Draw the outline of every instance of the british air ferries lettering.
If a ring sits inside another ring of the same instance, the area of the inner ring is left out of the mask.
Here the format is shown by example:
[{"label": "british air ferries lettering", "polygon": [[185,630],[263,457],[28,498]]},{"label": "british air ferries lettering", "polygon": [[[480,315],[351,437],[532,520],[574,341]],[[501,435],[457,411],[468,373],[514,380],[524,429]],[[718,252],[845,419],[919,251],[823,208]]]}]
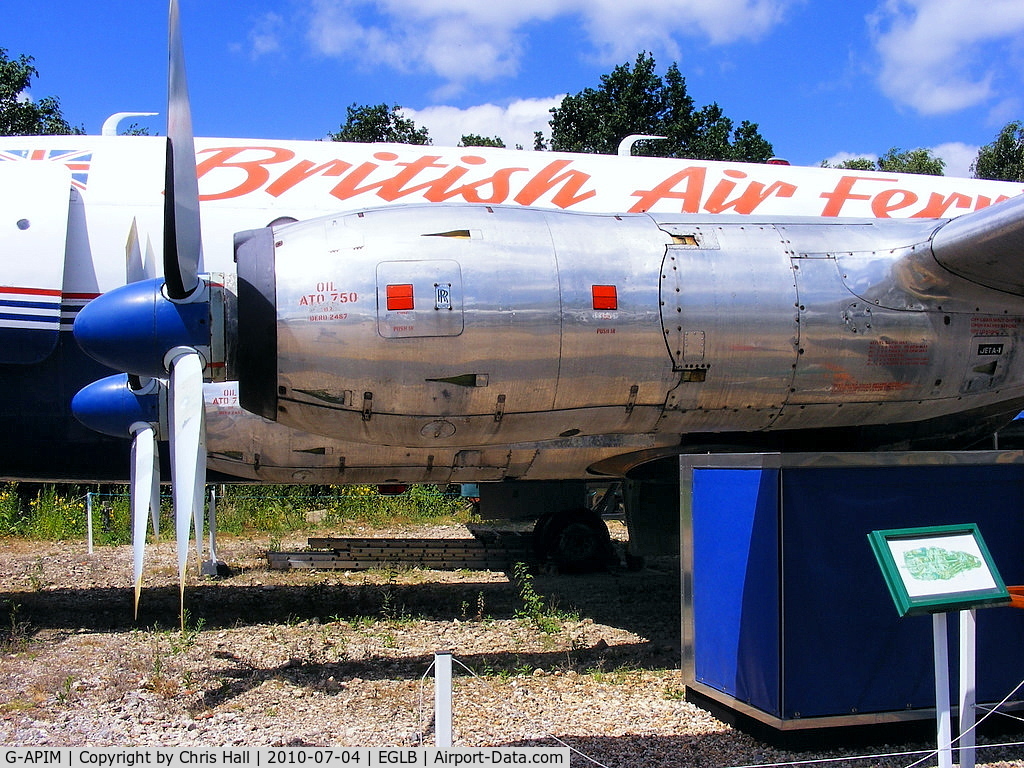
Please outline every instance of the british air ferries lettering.
[{"label": "british air ferries lettering", "polygon": [[524,167],[488,167],[486,158],[473,155],[462,156],[457,164],[445,163],[440,155],[419,155],[405,161],[393,151],[374,152],[372,160],[354,164],[338,158],[319,163],[298,157],[289,148],[268,147],[233,147],[201,151],[196,173],[202,178],[215,170],[234,169],[234,186],[211,192],[204,189],[201,200],[219,200],[239,197],[258,191],[277,197],[317,177],[337,180],[329,190],[329,194],[344,201],[363,196],[373,196],[388,203],[407,198],[411,201],[444,202],[448,201],[491,204],[514,203],[526,206],[538,204],[545,196],[558,208],[568,209],[596,195],[596,191],[586,188],[592,177],[583,171],[571,169],[569,160],[555,160],[537,171]]},{"label": "british air ferries lettering", "polygon": [[913,178],[850,174],[822,175],[795,166],[780,172],[777,178],[765,178],[762,166],[678,165],[684,161],[665,161],[673,171],[634,188],[624,186],[622,176],[609,177],[602,157],[579,155],[579,159],[553,155],[550,161],[537,165],[537,153],[523,153],[523,165],[508,163],[509,153],[444,155],[419,149],[403,154],[389,149],[376,151],[367,159],[321,156],[315,161],[286,146],[213,146],[198,151],[197,166],[203,201],[217,201],[264,195],[278,200],[293,192],[329,195],[340,201],[356,201],[367,206],[398,202],[456,202],[552,206],[561,209],[751,214],[762,213],[826,216],[946,218],[982,208],[1007,198],[958,189],[957,180],[950,180],[948,190],[937,192],[914,183]]}]

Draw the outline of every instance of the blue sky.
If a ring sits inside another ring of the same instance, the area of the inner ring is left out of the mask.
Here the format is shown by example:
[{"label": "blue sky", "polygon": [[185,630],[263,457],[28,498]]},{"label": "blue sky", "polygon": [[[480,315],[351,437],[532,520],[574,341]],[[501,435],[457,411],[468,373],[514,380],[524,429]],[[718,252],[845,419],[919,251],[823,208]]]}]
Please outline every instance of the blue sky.
[{"label": "blue sky", "polygon": [[[500,136],[509,144],[531,144],[534,129],[547,130],[548,110],[562,95],[598,85],[600,75],[648,50],[654,54],[661,72],[676,60],[698,106],[717,101],[731,119],[755,121],[778,155],[805,166],[850,155],[880,155],[892,147],[929,147],[947,161],[947,175],[966,175],[979,146],[992,140],[1006,121],[1024,118],[1024,2],[1013,0],[716,0],[269,0],[180,0],[196,134],[213,136],[315,139],[339,127],[349,104],[399,104],[441,144],[455,144],[464,132]],[[31,95],[60,97],[66,118],[96,133],[107,115],[120,110],[162,111],[165,98],[166,4],[161,0],[4,0],[7,20],[0,42],[10,55],[31,54],[40,73]],[[162,117],[141,122],[162,134]]]}]

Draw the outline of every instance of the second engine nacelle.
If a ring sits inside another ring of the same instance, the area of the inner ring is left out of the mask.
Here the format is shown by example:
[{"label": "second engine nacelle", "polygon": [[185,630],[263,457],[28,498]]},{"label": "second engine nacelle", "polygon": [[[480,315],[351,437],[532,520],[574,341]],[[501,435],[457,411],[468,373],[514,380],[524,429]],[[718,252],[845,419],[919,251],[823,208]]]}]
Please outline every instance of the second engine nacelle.
[{"label": "second engine nacelle", "polygon": [[1022,377],[1016,352],[1023,322],[1017,299],[971,284],[938,267],[927,246],[935,221],[872,221],[823,224],[820,219],[762,223],[747,218],[584,214],[510,207],[435,205],[368,210],[238,235],[238,376],[243,407],[304,431],[358,441],[410,446],[515,445],[590,435],[802,429],[918,420],[952,412],[1003,400]]}]

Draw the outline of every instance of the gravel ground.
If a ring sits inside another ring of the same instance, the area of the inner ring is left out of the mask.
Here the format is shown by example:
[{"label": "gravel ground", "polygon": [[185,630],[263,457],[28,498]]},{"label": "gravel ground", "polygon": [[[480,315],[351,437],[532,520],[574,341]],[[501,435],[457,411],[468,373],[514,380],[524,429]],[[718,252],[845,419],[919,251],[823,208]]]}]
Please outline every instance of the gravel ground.
[{"label": "gravel ground", "polygon": [[[733,766],[865,754],[864,749],[790,752],[759,742],[685,701],[679,671],[679,576],[673,563],[658,563],[638,573],[619,571],[589,576],[536,575],[531,586],[545,604],[539,620],[524,619],[522,593],[502,572],[379,570],[364,572],[269,571],[264,563],[268,539],[222,538],[220,555],[235,568],[231,577],[215,581],[190,576],[186,594],[188,624],[185,633],[178,628],[178,595],[173,543],[150,546],[139,619],[132,621],[130,547],[104,547],[87,556],[82,542],[56,544],[5,540],[0,545],[0,744],[28,746],[187,745],[279,745],[412,746],[433,745],[431,662],[435,651],[452,651],[455,661],[454,740],[455,746],[558,746],[553,736],[574,748],[573,765],[589,765],[583,754],[605,766]],[[1024,749],[979,752],[989,766],[1024,766]],[[464,528],[455,527],[392,531],[395,536],[466,536]],[[827,765],[911,765],[915,757],[858,761],[842,760]],[[926,744],[871,747],[873,753],[928,748]],[[284,540],[285,548],[301,548],[305,539]]]}]

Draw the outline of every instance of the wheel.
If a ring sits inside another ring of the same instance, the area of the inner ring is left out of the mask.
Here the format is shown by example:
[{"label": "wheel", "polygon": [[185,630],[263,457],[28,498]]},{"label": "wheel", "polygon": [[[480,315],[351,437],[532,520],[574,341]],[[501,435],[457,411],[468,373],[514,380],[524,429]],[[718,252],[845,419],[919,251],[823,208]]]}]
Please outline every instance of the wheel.
[{"label": "wheel", "polygon": [[535,547],[541,562],[551,562],[563,573],[587,573],[606,569],[614,557],[609,532],[603,520],[590,510],[580,508],[544,514],[535,525]]}]

